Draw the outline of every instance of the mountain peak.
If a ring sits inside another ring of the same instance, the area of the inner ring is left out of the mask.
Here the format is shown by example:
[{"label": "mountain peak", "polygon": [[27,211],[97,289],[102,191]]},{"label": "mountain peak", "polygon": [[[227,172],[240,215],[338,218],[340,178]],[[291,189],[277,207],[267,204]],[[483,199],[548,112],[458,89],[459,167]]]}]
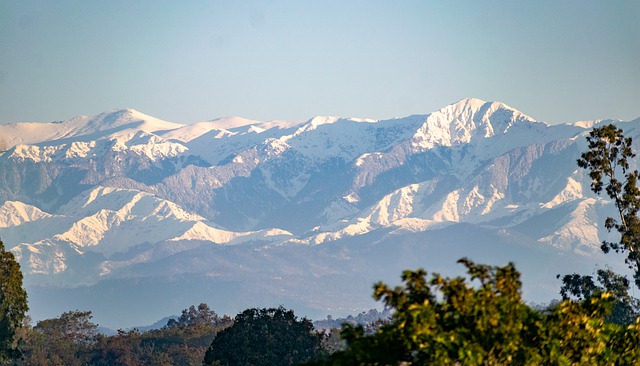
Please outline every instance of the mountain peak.
[{"label": "mountain peak", "polygon": [[469,143],[475,138],[487,138],[506,133],[514,124],[527,123],[537,123],[534,119],[500,102],[487,102],[474,98],[466,98],[428,115],[427,119],[421,128],[414,137],[414,147],[421,149],[429,149],[437,145],[449,146],[461,143]]},{"label": "mountain peak", "polygon": [[485,101],[477,98],[463,98],[457,102],[449,105],[450,106],[445,107],[445,108],[449,107],[453,107],[456,109],[469,109],[478,110],[484,105],[488,102]]},{"label": "mountain peak", "polygon": [[100,121],[104,125],[118,125],[124,123],[128,123],[136,121],[155,120],[156,118],[145,114],[134,109],[130,108],[126,108],[122,109],[113,109],[102,113],[96,116],[95,119]]},{"label": "mountain peak", "polygon": [[466,98],[447,106],[437,111],[452,116],[456,116],[460,117],[478,114],[484,115],[485,114],[491,114],[496,111],[501,109],[516,113],[525,116],[522,113],[513,108],[512,108],[501,102],[492,101],[488,102],[477,98]]},{"label": "mountain peak", "polygon": [[82,135],[95,133],[99,131],[107,133],[113,132],[119,134],[124,134],[132,132],[142,129],[148,132],[152,132],[170,130],[185,126],[181,124],[165,121],[130,108],[124,109],[116,109],[102,113],[94,117],[90,117],[84,126],[80,127],[74,135]]},{"label": "mountain peak", "polygon": [[306,123],[316,126],[324,124],[331,124],[336,122],[342,118],[335,116],[315,116]]},{"label": "mountain peak", "polygon": [[3,228],[21,225],[26,222],[33,221],[44,218],[51,217],[51,215],[42,211],[34,206],[28,205],[18,201],[5,201],[0,207],[0,228]]}]

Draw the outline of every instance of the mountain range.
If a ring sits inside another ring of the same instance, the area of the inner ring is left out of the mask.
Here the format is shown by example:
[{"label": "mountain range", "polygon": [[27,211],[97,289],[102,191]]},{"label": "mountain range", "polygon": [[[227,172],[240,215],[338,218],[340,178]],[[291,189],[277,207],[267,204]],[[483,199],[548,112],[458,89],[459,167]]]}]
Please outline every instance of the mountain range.
[{"label": "mountain range", "polygon": [[66,121],[0,124],[0,237],[21,263],[33,318],[41,320],[75,308],[91,310],[99,324],[116,328],[151,322],[203,301],[218,312],[232,315],[249,307],[285,305],[311,317],[351,315],[376,306],[370,296],[372,283],[381,280],[397,284],[402,269],[419,267],[451,276],[461,271],[455,260],[464,256],[479,262],[502,264],[512,260],[522,272],[526,300],[540,303],[556,297],[560,284],[555,275],[573,272],[591,274],[596,266],[608,265],[623,272],[623,259],[599,252],[600,241],[614,237],[603,228],[604,219],[614,211],[610,201],[591,192],[589,177],[576,163],[592,127],[614,122],[638,142],[640,121],[595,120],[548,126],[502,103],[464,99],[432,113],[385,120],[317,116],[305,122],[272,121],[264,122],[232,117],[185,125],[161,120],[132,109],[114,110],[95,116],[79,116]]}]

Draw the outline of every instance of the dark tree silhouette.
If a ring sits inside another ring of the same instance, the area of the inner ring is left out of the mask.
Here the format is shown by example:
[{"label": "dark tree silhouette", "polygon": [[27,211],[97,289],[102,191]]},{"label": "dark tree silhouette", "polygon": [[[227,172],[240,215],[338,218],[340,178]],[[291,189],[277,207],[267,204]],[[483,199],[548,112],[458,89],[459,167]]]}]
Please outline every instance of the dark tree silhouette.
[{"label": "dark tree silhouette", "polygon": [[280,307],[265,309],[249,309],[237,315],[233,326],[221,331],[212,342],[206,353],[204,361],[204,365],[239,366],[262,366],[295,365],[314,358],[320,354],[322,335],[314,331],[312,322],[305,318],[299,319],[295,316],[293,311]]},{"label": "dark tree silhouette", "polygon": [[19,266],[11,252],[5,250],[4,244],[0,240],[0,364],[7,362],[20,356],[20,352],[17,346],[16,331],[20,328],[28,310],[27,299],[27,295],[22,286],[23,277]]}]

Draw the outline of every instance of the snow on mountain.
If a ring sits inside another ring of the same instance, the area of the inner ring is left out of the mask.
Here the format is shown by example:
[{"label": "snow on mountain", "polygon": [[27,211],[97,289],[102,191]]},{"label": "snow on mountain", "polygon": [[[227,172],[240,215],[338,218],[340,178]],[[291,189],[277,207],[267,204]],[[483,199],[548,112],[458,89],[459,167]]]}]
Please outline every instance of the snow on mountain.
[{"label": "snow on mountain", "polygon": [[236,116],[231,116],[227,117],[217,118],[208,122],[212,125],[217,129],[225,129],[227,130],[245,126],[249,126],[259,124],[262,122],[245,118]]},{"label": "snow on mountain", "polygon": [[[121,109],[103,113],[93,117],[85,116],[78,116],[66,121],[59,121],[48,123],[16,123],[0,125],[0,151],[5,151],[17,145],[29,145],[60,140],[75,139],[75,141],[91,141],[99,138],[110,137],[140,131],[154,132],[177,129],[184,125],[163,121],[132,109]],[[90,136],[88,140],[85,136]]]},{"label": "snow on mountain", "polygon": [[282,135],[286,131],[276,128],[268,130],[263,130],[254,126],[235,131],[223,130],[211,130],[194,139],[190,140],[187,145],[191,153],[200,156],[213,165],[218,165],[248,150],[254,149],[256,146],[264,143]]},{"label": "snow on mountain", "polygon": [[4,241],[7,248],[11,249],[22,243],[35,243],[50,238],[55,235],[60,231],[71,227],[73,220],[61,215],[55,215],[45,212],[34,206],[16,201],[6,201],[0,208],[0,238]]},{"label": "snow on mountain", "polygon": [[21,161],[30,160],[34,162],[51,162],[55,156],[57,156],[61,150],[65,147],[64,145],[60,146],[52,146],[40,147],[36,145],[17,145],[10,153],[8,156],[9,159],[13,159]]},{"label": "snow on mountain", "polygon": [[205,122],[199,122],[183,126],[179,128],[168,130],[161,134],[161,136],[167,139],[171,139],[183,142],[189,142],[213,130],[217,132],[220,137],[227,133],[232,134],[228,130],[240,127],[260,124],[260,121],[251,120],[240,117],[227,117]]},{"label": "snow on mountain", "polygon": [[590,254],[599,251],[601,241],[598,232],[598,228],[601,223],[598,216],[595,211],[595,207],[598,203],[597,199],[590,198],[577,201],[574,205],[570,205],[571,209],[564,217],[559,218],[561,224],[555,226],[560,228],[556,231],[539,239],[539,242],[559,247],[564,250],[571,250],[581,254]]},{"label": "snow on mountain", "polygon": [[75,126],[66,133],[67,138],[83,136],[91,136],[93,139],[107,136],[111,137],[128,134],[142,130],[150,133],[175,129],[185,126],[177,123],[164,121],[132,109],[122,109],[120,110],[114,110],[100,114],[94,117],[80,117],[71,120]]},{"label": "snow on mountain", "polygon": [[550,200],[542,205],[543,208],[552,208],[560,204],[570,201],[578,199],[583,198],[582,184],[575,179],[575,177],[568,177],[566,187]]},{"label": "snow on mountain", "polygon": [[[160,199],[148,193],[133,190],[99,186],[81,194],[59,209],[59,216],[45,213],[34,207],[15,202],[5,202],[0,211],[3,219],[0,227],[0,234],[6,234],[13,239],[14,235],[7,230],[3,233],[1,227],[18,226],[28,221],[43,220],[43,225],[51,224],[59,230],[52,229],[48,237],[42,237],[17,246],[13,249],[20,259],[24,258],[23,266],[30,274],[61,273],[68,269],[66,262],[71,257],[89,252],[99,253],[107,258],[119,253],[125,253],[138,245],[168,241],[206,241],[218,244],[236,244],[253,241],[280,242],[290,238],[293,234],[277,229],[261,230],[249,232],[234,232],[213,226],[202,217],[185,211],[174,203]],[[115,268],[113,264],[101,267],[101,273],[105,274],[106,268]],[[57,217],[64,217],[64,226],[54,220]],[[54,258],[47,258],[54,253]]]},{"label": "snow on mountain", "polygon": [[28,222],[35,221],[52,217],[52,215],[42,211],[36,207],[16,201],[5,201],[1,207],[0,205],[0,228],[4,228],[18,226]]},{"label": "snow on mountain", "polygon": [[175,157],[188,151],[189,149],[185,146],[181,144],[168,141],[156,135],[148,133],[142,130],[128,135],[124,135],[111,139],[111,141],[116,141],[111,150],[118,151],[124,151],[128,150],[136,154],[146,156],[152,161],[160,159]]},{"label": "snow on mountain", "polygon": [[362,235],[382,227],[394,226],[406,219],[413,218],[420,219],[420,229],[415,228],[416,220],[412,220],[414,230],[425,231],[437,221],[422,219],[419,214],[424,210],[423,204],[438,188],[441,180],[432,180],[403,187],[384,197],[374,205],[368,208],[355,218],[348,220],[344,220],[316,229],[321,232],[313,236],[310,240],[316,244],[340,239],[349,236]]},{"label": "snow on mountain", "polygon": [[40,241],[32,244],[24,243],[17,246],[12,249],[17,261],[20,263],[23,271],[26,275],[44,275],[59,274],[65,272],[68,268],[67,260],[68,254],[60,245],[47,241]]},{"label": "snow on mountain", "polygon": [[514,125],[536,123],[536,121],[518,111],[498,102],[488,103],[478,99],[469,98],[457,102],[429,115],[423,125],[413,137],[412,146],[417,149],[430,149],[436,146],[451,146],[463,143],[470,143],[472,139],[487,138],[505,133]]},{"label": "snow on mountain", "polygon": [[[446,178],[442,176],[400,188],[390,193],[349,220],[342,220],[319,228],[310,240],[316,244],[369,233],[382,228],[415,232],[424,231],[450,224],[464,222],[490,226],[511,227],[532,216],[539,215],[555,207],[584,199],[583,186],[589,184],[582,172],[571,165],[575,160],[575,138],[521,147],[483,162],[476,158],[480,166],[468,170],[461,181],[452,176]],[[588,237],[570,229],[565,235],[540,239],[541,243],[561,247],[571,240],[576,241],[583,240],[591,248],[597,236]],[[563,222],[553,222],[551,226],[559,232],[565,229]],[[545,169],[546,165],[554,166],[561,163],[562,169]],[[362,163],[362,157],[355,164],[359,167]],[[345,201],[354,202],[347,195]]]},{"label": "snow on mountain", "polygon": [[[589,177],[575,164],[590,128],[608,120],[548,126],[500,102],[465,99],[431,113],[384,120],[316,116],[306,122],[260,121],[232,117],[186,125],[163,121],[130,109],[114,110],[92,117],[83,116],[59,123],[0,125],[0,185],[0,237],[19,258],[30,286],[111,286],[119,280],[152,279],[163,289],[171,276],[202,276],[197,284],[226,284],[212,292],[226,298],[231,288],[253,289],[249,297],[268,290],[270,299],[287,299],[319,307],[330,301],[353,301],[343,283],[358,283],[365,288],[385,274],[429,262],[443,255],[483,255],[528,263],[550,263],[547,272],[565,271],[556,255],[562,255],[590,265],[598,256],[604,218],[610,214],[611,203],[591,193]],[[640,120],[620,124],[634,139],[640,132]],[[319,282],[336,293],[306,293]]]},{"label": "snow on mountain", "polygon": [[389,149],[393,144],[409,137],[409,134],[418,126],[414,118],[409,118],[381,121],[361,119],[343,119],[335,117],[316,117],[296,130],[293,134],[284,136],[279,139],[280,143],[308,158],[318,161],[322,161],[332,158],[341,158],[347,161],[351,161],[366,153],[374,151],[383,151]]},{"label": "snow on mountain", "polygon": [[175,140],[183,142],[189,142],[206,134],[210,133],[212,138],[220,138],[244,132],[251,133],[260,133],[268,130],[287,129],[293,127],[301,123],[294,121],[271,121],[265,122],[247,119],[240,117],[224,117],[210,121],[194,123],[175,129],[159,133],[160,136],[170,140]]},{"label": "snow on mountain", "polygon": [[[71,202],[60,208],[59,212],[80,218],[66,231],[58,234],[53,238],[70,243],[78,247],[97,247],[93,249],[108,255],[126,250],[144,242],[156,242],[180,235],[189,229],[193,222],[204,220],[201,216],[185,211],[174,203],[160,199],[148,193],[109,187],[97,187],[75,198]],[[136,235],[142,231],[145,235]]]},{"label": "snow on mountain", "polygon": [[45,141],[50,141],[65,137],[70,129],[81,123],[83,117],[63,122],[59,121],[48,123],[26,122],[0,125],[0,152],[8,150],[13,147],[19,145],[27,145]]},{"label": "snow on mountain", "polygon": [[287,231],[278,229],[262,230],[251,232],[233,232],[208,226],[204,222],[198,221],[190,229],[180,236],[169,239],[170,241],[189,240],[195,240],[206,241],[218,244],[237,244],[254,240],[263,240],[269,237],[269,241],[282,241],[291,238],[293,235]]},{"label": "snow on mountain", "polygon": [[105,140],[84,142],[82,141],[74,141],[57,145],[50,146],[44,145],[16,145],[7,155],[8,158],[22,161],[29,160],[33,162],[51,162],[54,160],[67,160],[92,159],[106,149],[117,152],[124,152],[128,151],[138,155],[143,155],[147,157],[152,161],[178,156],[188,151],[188,148],[178,143],[170,142],[152,134],[143,131],[139,131],[126,135],[122,135]]}]

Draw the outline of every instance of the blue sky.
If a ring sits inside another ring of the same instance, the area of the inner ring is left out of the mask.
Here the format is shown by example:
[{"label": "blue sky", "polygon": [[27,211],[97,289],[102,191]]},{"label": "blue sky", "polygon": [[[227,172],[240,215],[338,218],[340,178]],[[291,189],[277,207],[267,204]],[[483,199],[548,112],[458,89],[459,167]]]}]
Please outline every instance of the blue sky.
[{"label": "blue sky", "polygon": [[503,102],[543,122],[558,123],[600,118],[634,119],[640,116],[640,1],[249,1],[31,1],[19,1],[0,1],[0,122],[64,120],[80,114],[92,115],[114,108],[133,108],[162,119],[186,123],[233,115],[262,120],[305,120],[317,115],[382,118],[428,113],[466,97]]}]

